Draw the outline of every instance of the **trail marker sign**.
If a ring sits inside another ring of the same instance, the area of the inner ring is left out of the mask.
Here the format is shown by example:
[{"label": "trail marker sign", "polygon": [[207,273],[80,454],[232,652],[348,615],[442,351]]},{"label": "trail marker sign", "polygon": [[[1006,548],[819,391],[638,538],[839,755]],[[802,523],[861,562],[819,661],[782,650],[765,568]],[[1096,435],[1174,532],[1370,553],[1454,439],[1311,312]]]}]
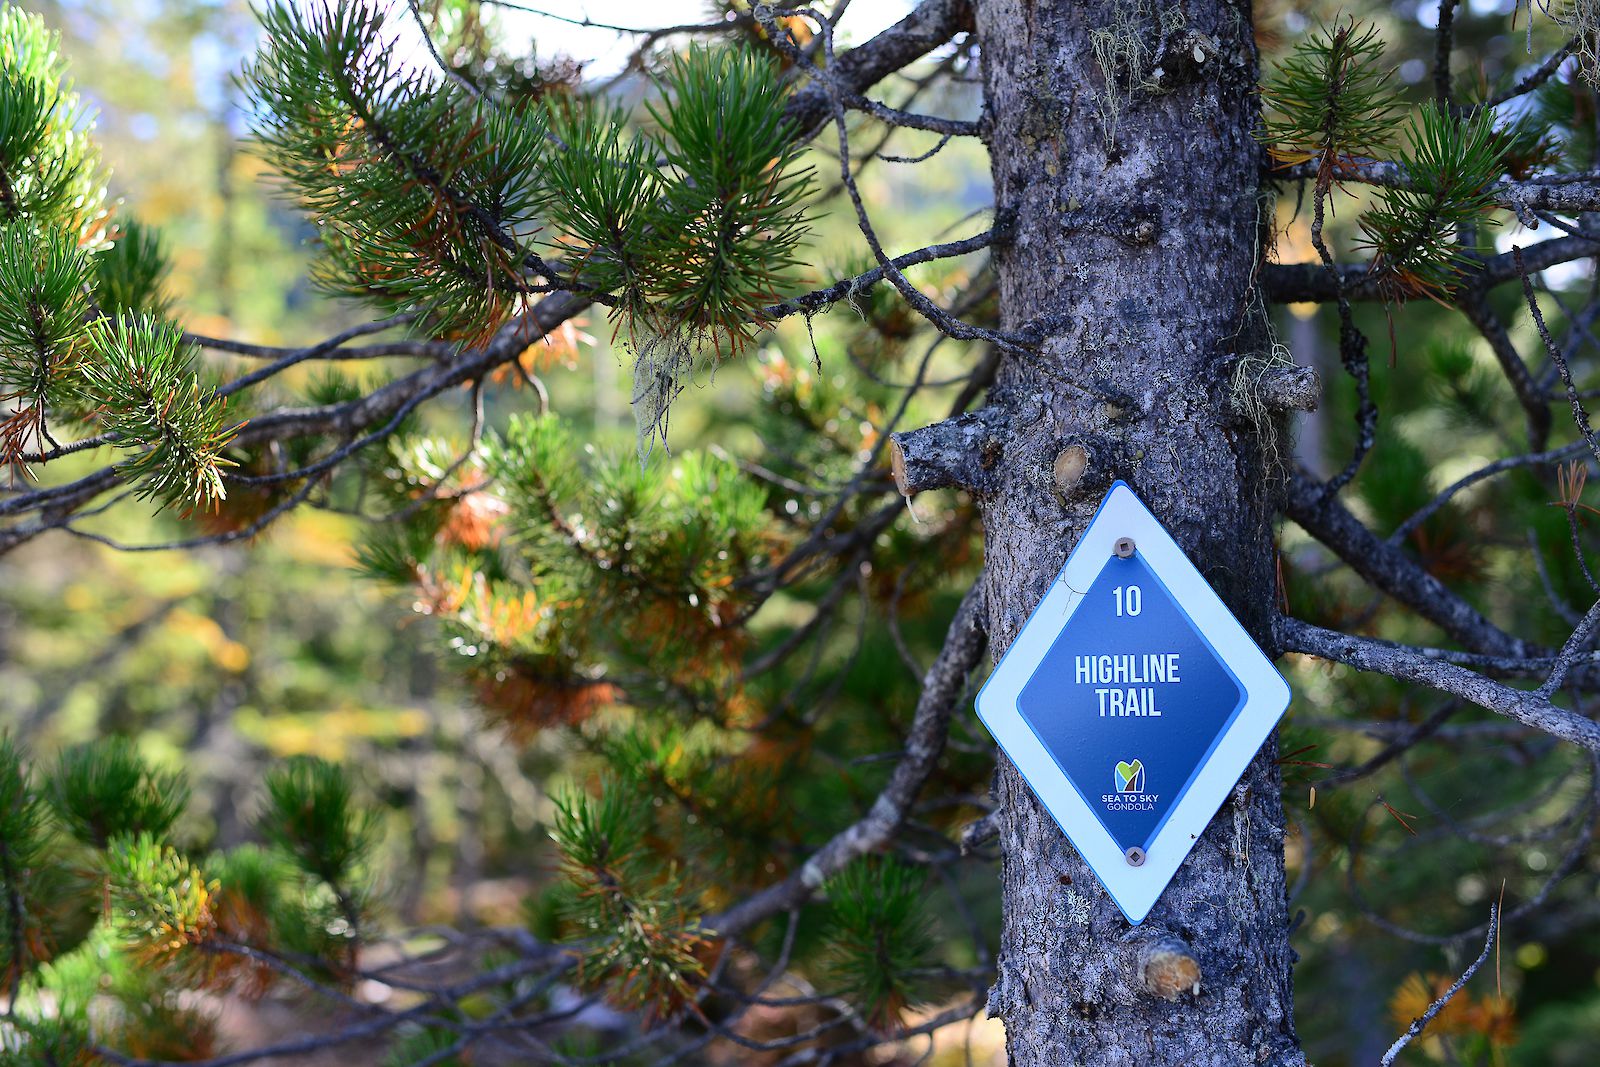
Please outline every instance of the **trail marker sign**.
[{"label": "trail marker sign", "polygon": [[1145,918],[1288,705],[1290,688],[1172,538],[1125,483],[1115,482],[1057,578],[976,698],[979,716],[1132,924]]}]

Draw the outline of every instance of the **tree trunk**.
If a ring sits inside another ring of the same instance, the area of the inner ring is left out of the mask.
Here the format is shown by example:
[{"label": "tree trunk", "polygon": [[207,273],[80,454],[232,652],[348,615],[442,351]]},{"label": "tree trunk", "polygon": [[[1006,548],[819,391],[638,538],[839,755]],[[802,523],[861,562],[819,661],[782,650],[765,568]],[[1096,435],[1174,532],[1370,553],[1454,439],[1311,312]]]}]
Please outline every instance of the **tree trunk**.
[{"label": "tree trunk", "polygon": [[[1270,211],[1258,202],[1256,59],[1249,3],[1197,0],[1163,9],[1148,1],[984,0],[975,8],[983,55],[996,204],[1015,213],[1014,240],[996,253],[1003,327],[1041,338],[1038,355],[1006,358],[990,400],[1011,414],[1012,429],[983,495],[991,650],[1001,657],[1056,575],[1111,478],[1127,479],[1265,648],[1275,591],[1269,500],[1275,484],[1273,432],[1239,415],[1234,383],[1239,361],[1263,359],[1265,322],[1251,291]],[[1004,1020],[1012,1064],[1137,1065],[1303,1064],[1294,1031],[1283,865],[1283,820],[1275,741],[1268,741],[1142,927],[1131,927],[1008,761],[997,775],[1005,918],[999,973],[989,1010]],[[1051,473],[1056,456],[1072,442],[1086,447],[1089,468],[1063,493]],[[1193,991],[1185,954],[1198,964],[1199,993]]]}]

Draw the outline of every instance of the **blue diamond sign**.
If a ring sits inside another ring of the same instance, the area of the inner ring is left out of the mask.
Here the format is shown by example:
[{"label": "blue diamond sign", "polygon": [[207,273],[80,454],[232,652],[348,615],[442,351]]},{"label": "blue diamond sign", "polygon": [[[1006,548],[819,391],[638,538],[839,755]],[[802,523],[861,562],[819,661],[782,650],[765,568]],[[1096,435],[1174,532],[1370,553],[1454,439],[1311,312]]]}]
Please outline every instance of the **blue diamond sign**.
[{"label": "blue diamond sign", "polygon": [[1056,580],[978,695],[977,713],[1130,921],[1142,922],[1289,704],[1290,688],[1175,542],[1125,482],[1115,482]]}]

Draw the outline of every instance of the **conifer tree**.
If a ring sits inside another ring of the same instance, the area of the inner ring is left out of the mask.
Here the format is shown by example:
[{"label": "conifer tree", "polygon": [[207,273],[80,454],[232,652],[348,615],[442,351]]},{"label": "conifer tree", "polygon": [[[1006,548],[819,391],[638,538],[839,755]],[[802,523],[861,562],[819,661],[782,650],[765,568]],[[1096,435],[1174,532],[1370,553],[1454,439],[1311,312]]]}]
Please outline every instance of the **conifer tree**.
[{"label": "conifer tree", "polygon": [[[1317,842],[1336,842],[1346,905],[1471,980],[1502,930],[1583,922],[1600,779],[1600,730],[1592,716],[1600,590],[1587,559],[1597,292],[1554,271],[1600,252],[1594,12],[1585,4],[1532,5],[1526,52],[1475,80],[1454,38],[1469,14],[1440,4],[1429,85],[1400,78],[1382,25],[1341,14],[1289,40],[1237,2],[925,0],[883,33],[847,46],[848,7],[720,3],[705,24],[640,29],[627,92],[504,52],[477,2],[269,1],[260,11],[264,43],[240,71],[257,151],[316,232],[313,281],[368,321],[304,348],[195,334],[167,290],[164,240],[105,195],[106,171],[55,36],[40,17],[0,1],[0,453],[14,477],[0,501],[0,549],[73,534],[139,550],[246,542],[298,507],[355,509],[370,521],[358,565],[429,615],[488,715],[520,739],[559,734],[573,755],[547,821],[561,876],[515,927],[445,933],[386,929],[376,859],[384,821],[355,773],[315,758],[288,761],[261,783],[254,842],[215,851],[185,831],[186,777],[118,738],[40,756],[0,738],[0,1060],[22,1064],[241,1063],[366,1042],[398,1064],[697,1061],[715,1054],[840,1064],[938,1036],[984,1012],[1003,1021],[1011,1063],[1303,1065],[1294,1014],[1289,869],[1311,882]],[[1107,486],[1132,484],[1303,694],[1284,741],[1268,740],[1146,923],[1132,929],[1014,769],[974,730],[969,699],[1046,591]],[[969,235],[904,251],[885,248],[859,179],[869,166],[919,166],[957,139],[988,150],[994,202]],[[1559,840],[1563,858],[1445,930],[1436,886],[1395,891],[1409,913],[1385,914],[1363,878],[1401,883],[1416,806],[1436,833],[1489,849]],[[542,347],[586,313],[632,357],[637,449],[609,452],[544,398]],[[224,1049],[206,998],[284,990],[340,1009],[337,1026],[259,1048]],[[726,448],[672,449],[671,413],[690,382],[759,391]],[[1341,367],[1325,384],[1277,340],[1275,306],[1326,304]],[[1410,776],[1419,759],[1506,783],[1483,818],[1457,819]],[[169,512],[174,540],[127,546],[89,520],[114,507]],[[1435,1025],[1463,982],[1408,998],[1386,1064]],[[429,433],[420,410],[464,389],[475,411],[465,441]],[[1290,413],[1319,407],[1338,459],[1295,454]],[[284,372],[311,362],[390,359],[386,380],[328,373],[292,388]],[[1494,1053],[1510,1009],[1481,993],[1477,1029],[1448,1023]],[[819,246],[817,219],[837,205],[854,228],[847,258]],[[1417,340],[1447,315],[1482,335],[1477,351]],[[858,665],[903,658],[910,679],[871,689]],[[761,1031],[768,1010],[794,1010],[789,1032]],[[429,47],[417,62],[392,42],[420,31]],[[998,930],[972,907],[975,892],[998,903]],[[823,315],[849,340],[815,344]],[[490,419],[486,393],[517,410]]]}]

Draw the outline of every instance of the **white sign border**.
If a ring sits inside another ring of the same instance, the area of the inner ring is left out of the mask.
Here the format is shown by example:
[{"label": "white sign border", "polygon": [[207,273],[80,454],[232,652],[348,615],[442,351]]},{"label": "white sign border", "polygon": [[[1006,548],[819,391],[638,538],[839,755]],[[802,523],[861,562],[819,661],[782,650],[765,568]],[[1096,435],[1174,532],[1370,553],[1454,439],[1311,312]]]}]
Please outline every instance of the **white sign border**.
[{"label": "white sign border", "polygon": [[[1141,924],[1288,706],[1290,687],[1168,533],[1123,480],[1114,483],[1063,568],[976,698],[977,714],[1131,923]],[[1244,704],[1154,838],[1142,865],[1135,867],[1020,714],[1017,699],[1076,610],[1122,537],[1133,537],[1136,550],[1233,673],[1244,691]]]}]

